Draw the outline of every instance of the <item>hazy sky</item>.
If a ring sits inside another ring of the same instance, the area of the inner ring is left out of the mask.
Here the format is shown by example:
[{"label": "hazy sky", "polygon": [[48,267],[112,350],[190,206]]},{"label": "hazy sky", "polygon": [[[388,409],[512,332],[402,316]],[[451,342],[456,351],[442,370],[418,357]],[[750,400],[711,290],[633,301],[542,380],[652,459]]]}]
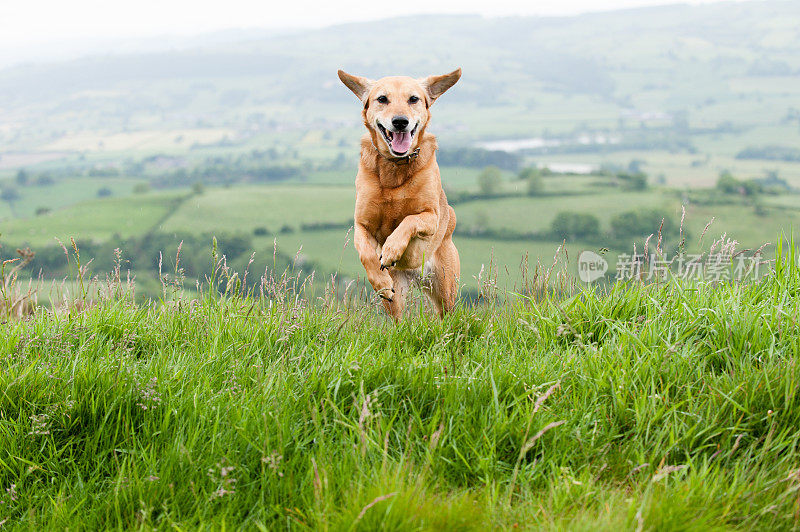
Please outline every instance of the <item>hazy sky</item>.
[{"label": "hazy sky", "polygon": [[[524,15],[558,15],[673,3],[707,3],[721,0],[428,0],[420,1],[344,0],[140,0],[0,0],[0,64],[51,54],[67,53],[71,49],[90,49],[93,44],[110,39],[149,37],[163,35],[187,35],[233,28],[287,28],[318,27],[342,22],[380,19],[394,16],[424,13],[478,13],[487,16]],[[61,47],[47,47],[55,42],[61,43]]]}]

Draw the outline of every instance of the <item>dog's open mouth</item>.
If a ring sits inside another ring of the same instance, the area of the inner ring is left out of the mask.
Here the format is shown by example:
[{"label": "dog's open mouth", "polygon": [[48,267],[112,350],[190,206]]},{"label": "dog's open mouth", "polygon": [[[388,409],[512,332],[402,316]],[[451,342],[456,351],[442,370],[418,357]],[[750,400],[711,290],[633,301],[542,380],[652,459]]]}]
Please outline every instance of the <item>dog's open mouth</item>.
[{"label": "dog's open mouth", "polygon": [[415,134],[419,124],[417,123],[411,131],[396,132],[390,131],[385,128],[379,123],[377,123],[377,127],[381,132],[393,155],[400,156],[406,155],[410,149],[414,135]]}]

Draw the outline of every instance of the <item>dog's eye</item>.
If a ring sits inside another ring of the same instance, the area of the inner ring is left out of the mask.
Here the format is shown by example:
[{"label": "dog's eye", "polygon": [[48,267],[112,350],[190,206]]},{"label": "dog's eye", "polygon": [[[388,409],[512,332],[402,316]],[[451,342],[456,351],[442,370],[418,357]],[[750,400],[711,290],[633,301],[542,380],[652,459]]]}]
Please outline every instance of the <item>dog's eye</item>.
[{"label": "dog's eye", "polygon": [[419,97],[415,96],[411,96],[408,101],[410,104],[414,104],[418,102],[419,101]]},{"label": "dog's eye", "polygon": [[382,104],[386,104],[389,102],[388,98],[384,95],[380,95],[382,96],[377,97],[376,101]]}]

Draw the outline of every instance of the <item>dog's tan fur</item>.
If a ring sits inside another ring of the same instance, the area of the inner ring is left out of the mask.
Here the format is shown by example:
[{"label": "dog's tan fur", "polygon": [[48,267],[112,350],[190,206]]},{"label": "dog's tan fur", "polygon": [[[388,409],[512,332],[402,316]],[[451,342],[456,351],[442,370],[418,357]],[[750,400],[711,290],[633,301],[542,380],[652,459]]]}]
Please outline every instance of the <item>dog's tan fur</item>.
[{"label": "dog's tan fur", "polygon": [[[458,81],[462,73],[460,69],[448,74],[418,80],[408,77],[388,77],[375,81],[338,71],[340,79],[363,103],[362,115],[367,131],[361,142],[361,157],[356,182],[355,230],[354,237],[355,246],[372,287],[384,300],[384,307],[389,314],[399,319],[405,307],[408,288],[424,266],[424,290],[441,316],[453,308],[457,296],[460,265],[458,252],[452,240],[456,222],[455,212],[449,204],[443,190],[435,154],[437,146],[435,137],[426,131],[430,118],[430,107],[437,98]],[[399,115],[409,118],[411,124],[418,123],[407,157],[399,157],[393,153],[377,124],[387,125]]]}]

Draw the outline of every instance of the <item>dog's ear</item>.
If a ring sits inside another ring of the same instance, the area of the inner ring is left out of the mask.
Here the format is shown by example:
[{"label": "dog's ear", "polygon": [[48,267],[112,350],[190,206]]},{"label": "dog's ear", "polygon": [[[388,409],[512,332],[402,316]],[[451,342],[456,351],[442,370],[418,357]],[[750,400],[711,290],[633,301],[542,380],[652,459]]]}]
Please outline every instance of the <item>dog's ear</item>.
[{"label": "dog's ear", "polygon": [[425,89],[429,98],[432,103],[440,96],[455,84],[460,78],[462,72],[460,67],[452,72],[442,75],[434,76],[430,76],[419,81]]},{"label": "dog's ear", "polygon": [[374,82],[374,81],[367,78],[352,75],[347,73],[342,70],[338,70],[338,76],[345,86],[349,88],[362,102],[364,102]]}]

